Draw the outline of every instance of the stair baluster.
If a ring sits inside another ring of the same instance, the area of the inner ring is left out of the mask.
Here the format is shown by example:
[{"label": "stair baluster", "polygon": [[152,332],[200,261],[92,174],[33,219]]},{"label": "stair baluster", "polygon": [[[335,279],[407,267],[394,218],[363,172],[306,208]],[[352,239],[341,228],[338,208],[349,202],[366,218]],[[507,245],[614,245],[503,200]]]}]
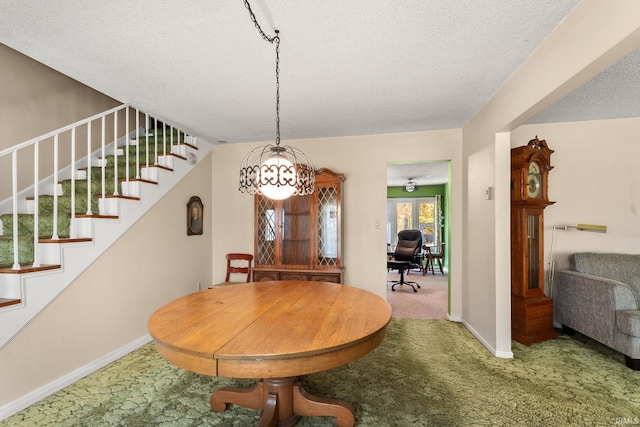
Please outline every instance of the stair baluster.
[{"label": "stair baluster", "polygon": [[91,149],[92,137],[92,122],[88,120],[87,127],[87,151],[88,155],[87,172],[86,178],[87,182],[87,208],[86,215],[91,217],[92,213],[92,190],[92,163],[89,157],[92,151]]},{"label": "stair baluster", "polygon": [[[123,232],[164,194],[156,191],[146,193],[144,201],[140,193],[141,185],[159,185],[159,170],[166,171],[162,178],[170,188],[186,175],[191,166],[185,162],[176,163],[175,158],[186,160],[184,150],[199,150],[195,139],[162,119],[163,127],[158,127],[158,118],[125,104],[6,149],[0,150],[0,159],[10,161],[11,166],[0,170],[2,182],[12,182],[0,199],[0,316],[0,349],[42,309],[92,262],[120,236],[112,231]],[[23,155],[28,147],[33,147],[33,182],[25,181],[18,168],[26,170]],[[78,128],[86,125],[86,157],[77,152],[81,136]],[[111,114],[113,114],[113,142],[107,143],[107,125],[111,130]],[[130,129],[133,119],[130,115],[133,110],[135,114],[135,132]],[[60,269],[61,259],[69,263],[69,268]],[[104,220],[117,219],[121,211],[123,220],[111,223]],[[124,156],[119,153],[118,142],[125,148]],[[205,145],[202,155],[208,153],[212,147]],[[47,171],[45,179],[40,179],[40,170]],[[136,137],[134,158],[131,140]],[[44,270],[54,272],[54,276],[43,275]],[[158,141],[158,132],[162,132],[162,142]],[[117,200],[135,200],[133,204]],[[141,145],[140,137],[145,138],[145,146]],[[41,142],[45,143],[43,150],[40,157]],[[139,152],[146,149],[144,159]],[[152,149],[154,164],[150,165]],[[107,166],[110,161],[114,162],[113,168]],[[68,158],[65,153],[68,148],[71,152]],[[99,166],[93,164],[99,158]],[[82,185],[87,185],[86,193]]]},{"label": "stair baluster", "polygon": [[106,122],[105,124],[106,117],[102,115],[101,126],[101,198],[104,205],[106,198]]},{"label": "stair baluster", "polygon": [[[39,151],[40,141],[35,141],[34,146],[34,207],[33,240],[34,244],[33,265],[34,268],[40,268],[40,260],[38,247],[39,245],[39,209],[37,208],[39,205],[39,185],[37,185],[39,182]],[[14,225],[17,225],[17,219],[14,219]],[[14,239],[17,240],[17,239],[14,235]],[[17,214],[16,210],[13,211]],[[16,255],[17,251],[15,251]]]},{"label": "stair baluster", "polygon": [[58,163],[59,147],[59,135],[57,132],[54,136],[54,144],[53,167],[53,230],[51,238],[53,240],[59,240],[58,231],[58,195],[59,197],[57,185],[59,181],[58,176],[58,169],[59,161]]},{"label": "stair baluster", "polygon": [[16,270],[20,269],[19,261],[18,244],[18,210],[17,181],[17,150],[12,153],[12,195],[13,199],[12,203],[13,207],[13,242],[14,260],[13,269]]},{"label": "stair baluster", "polygon": [[[119,181],[118,174],[118,148],[115,143],[117,139],[118,131],[118,112],[114,112],[114,148],[113,146],[114,154],[114,182],[113,180],[114,187],[113,196],[119,196],[118,181]],[[106,163],[106,156],[105,161]]]},{"label": "stair baluster", "polygon": [[[76,196],[75,187],[75,181],[76,175],[73,167],[72,166],[71,181],[71,205],[70,226],[70,230],[69,237],[73,239],[77,237],[75,229],[76,228],[75,223]],[[75,153],[76,147],[76,128],[74,127],[71,131],[71,165],[76,165]]]},{"label": "stair baluster", "polygon": [[140,179],[141,178],[140,173],[140,160],[139,156],[140,144],[140,126],[139,122],[140,114],[138,109],[136,109],[136,179]]}]

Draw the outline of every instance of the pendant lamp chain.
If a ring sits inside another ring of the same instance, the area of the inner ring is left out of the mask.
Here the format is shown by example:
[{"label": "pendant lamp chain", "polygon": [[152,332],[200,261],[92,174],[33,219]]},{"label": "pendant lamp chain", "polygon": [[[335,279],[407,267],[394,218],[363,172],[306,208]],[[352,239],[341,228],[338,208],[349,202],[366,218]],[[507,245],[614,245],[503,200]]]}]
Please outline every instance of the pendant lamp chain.
[{"label": "pendant lamp chain", "polygon": [[256,18],[252,10],[248,0],[244,0],[244,4],[249,12],[252,21],[264,40],[272,44],[276,42],[276,69],[275,67],[276,80],[276,145],[280,145],[280,93],[279,70],[279,47],[280,45],[279,30],[275,30],[275,36],[269,36],[263,31]]},{"label": "pendant lamp chain", "polygon": [[239,192],[251,194],[260,194],[275,200],[279,200],[294,196],[303,196],[314,193],[315,181],[315,172],[311,160],[299,149],[287,145],[280,146],[281,139],[280,132],[280,103],[279,58],[280,44],[279,31],[275,30],[275,36],[268,36],[259,25],[248,1],[244,0],[244,4],[249,12],[252,21],[263,39],[268,42],[276,45],[276,136],[275,145],[270,144],[255,148],[245,156],[241,163]]}]

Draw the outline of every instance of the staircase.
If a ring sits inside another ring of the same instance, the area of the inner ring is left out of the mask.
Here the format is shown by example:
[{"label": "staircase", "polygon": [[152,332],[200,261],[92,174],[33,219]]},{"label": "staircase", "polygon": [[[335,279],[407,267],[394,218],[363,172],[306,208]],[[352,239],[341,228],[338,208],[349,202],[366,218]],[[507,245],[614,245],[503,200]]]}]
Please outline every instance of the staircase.
[{"label": "staircase", "polygon": [[[4,346],[165,194],[187,174],[196,162],[211,151],[211,145],[198,146],[197,138],[129,105],[123,105],[0,152],[0,161],[12,167],[0,169],[0,180],[12,183],[11,195],[0,194],[0,235],[0,350]],[[39,172],[48,168],[50,175],[40,181]],[[59,160],[67,155],[69,161]]]}]

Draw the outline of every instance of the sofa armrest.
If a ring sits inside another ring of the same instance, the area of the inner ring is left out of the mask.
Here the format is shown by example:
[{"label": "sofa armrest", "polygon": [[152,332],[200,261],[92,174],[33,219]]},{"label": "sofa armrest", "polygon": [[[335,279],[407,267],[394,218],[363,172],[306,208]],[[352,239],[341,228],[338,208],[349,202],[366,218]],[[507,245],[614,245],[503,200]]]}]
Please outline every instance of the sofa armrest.
[{"label": "sofa armrest", "polygon": [[621,311],[617,313],[616,323],[618,331],[632,337],[636,337],[640,338],[640,311],[633,311],[630,310],[626,311]]},{"label": "sofa armrest", "polygon": [[637,310],[638,306],[633,292],[630,286],[618,281],[568,270],[558,271],[555,278],[554,296],[555,317],[558,322],[611,347],[614,347],[614,335],[616,327],[616,312],[620,310]]}]

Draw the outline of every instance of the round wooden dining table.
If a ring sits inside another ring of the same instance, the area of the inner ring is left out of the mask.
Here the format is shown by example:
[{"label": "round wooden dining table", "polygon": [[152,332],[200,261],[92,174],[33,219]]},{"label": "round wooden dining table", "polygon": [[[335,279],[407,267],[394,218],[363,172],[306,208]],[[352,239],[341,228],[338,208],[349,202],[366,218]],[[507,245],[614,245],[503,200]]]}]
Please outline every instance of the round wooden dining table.
[{"label": "round wooden dining table", "polygon": [[349,403],[336,399],[311,396],[300,386],[300,376],[335,368],[362,357],[378,346],[383,340],[391,315],[391,307],[384,299],[368,291],[342,284],[306,281],[266,281],[217,287],[185,296],[169,303],[157,310],[150,318],[148,326],[158,352],[168,361],[187,370],[211,376],[260,379],[255,387],[248,389],[225,387],[214,391],[209,402],[213,411],[224,411],[228,403],[261,410],[259,426],[291,426],[296,424],[301,416],[334,416],[338,427],[355,425],[354,410]]}]

